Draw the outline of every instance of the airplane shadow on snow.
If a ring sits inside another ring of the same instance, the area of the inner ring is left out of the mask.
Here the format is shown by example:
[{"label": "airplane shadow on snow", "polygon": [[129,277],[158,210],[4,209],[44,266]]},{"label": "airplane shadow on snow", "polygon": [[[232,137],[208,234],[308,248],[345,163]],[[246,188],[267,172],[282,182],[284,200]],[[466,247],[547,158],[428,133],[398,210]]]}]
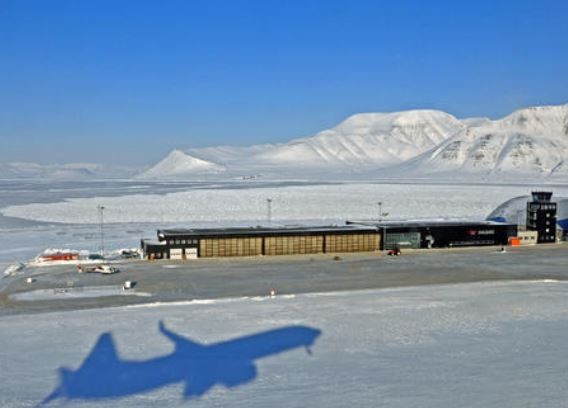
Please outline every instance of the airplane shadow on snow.
[{"label": "airplane shadow on snow", "polygon": [[60,380],[56,389],[41,402],[40,406],[57,399],[74,400],[72,399],[90,400],[118,398],[141,393],[180,382],[184,384],[183,397],[187,399],[204,395],[209,389],[218,384],[230,388],[236,387],[253,381],[257,376],[256,359],[276,354],[300,347],[311,353],[309,348],[321,334],[321,330],[304,326],[290,326],[263,332],[209,345],[200,344],[179,335],[166,328],[163,322],[159,322],[159,329],[162,334],[174,343],[175,347],[172,353],[147,360],[138,361],[121,360],[117,353],[112,335],[109,331],[102,334],[89,354],[77,370],[73,370],[63,367],[59,369]]}]

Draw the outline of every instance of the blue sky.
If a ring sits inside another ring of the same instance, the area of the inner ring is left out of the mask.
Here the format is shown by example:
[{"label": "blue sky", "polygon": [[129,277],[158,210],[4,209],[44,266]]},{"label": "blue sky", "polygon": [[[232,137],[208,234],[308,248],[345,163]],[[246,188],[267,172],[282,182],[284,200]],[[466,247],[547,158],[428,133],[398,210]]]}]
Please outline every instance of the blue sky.
[{"label": "blue sky", "polygon": [[151,1],[133,0],[51,1],[0,0],[0,161],[76,162],[81,161],[143,165],[157,160],[173,148],[229,144],[244,145],[280,141],[306,136],[335,125],[351,114],[421,108],[442,109],[459,117],[478,116],[500,117],[523,106],[568,103],[568,2],[544,0],[413,1],[257,0]]}]

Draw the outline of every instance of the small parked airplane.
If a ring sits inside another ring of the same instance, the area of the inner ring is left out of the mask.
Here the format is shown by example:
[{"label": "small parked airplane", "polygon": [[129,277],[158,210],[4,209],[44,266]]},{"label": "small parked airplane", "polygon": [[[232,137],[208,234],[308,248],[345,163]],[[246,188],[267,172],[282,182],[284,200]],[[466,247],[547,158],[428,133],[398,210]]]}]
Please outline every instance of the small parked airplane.
[{"label": "small parked airplane", "polygon": [[119,271],[120,270],[112,266],[105,264],[97,264],[95,265],[89,265],[85,266],[81,265],[77,265],[77,269],[79,273],[87,273],[91,272],[105,274],[111,274],[118,273]]},{"label": "small parked airplane", "polygon": [[321,333],[319,329],[302,326],[293,326],[281,328],[210,345],[202,345],[168,330],[161,321],[159,325],[160,332],[175,344],[175,350],[170,354],[142,361],[129,361],[119,359],[111,332],[103,333],[88,356],[77,370],[60,368],[60,382],[56,389],[42,401],[41,406],[59,398],[90,400],[117,398],[146,392],[175,383],[184,383],[184,398],[200,397],[217,383],[231,388],[250,382],[256,378],[258,372],[253,360],[276,354],[302,346],[311,354],[310,348]]}]

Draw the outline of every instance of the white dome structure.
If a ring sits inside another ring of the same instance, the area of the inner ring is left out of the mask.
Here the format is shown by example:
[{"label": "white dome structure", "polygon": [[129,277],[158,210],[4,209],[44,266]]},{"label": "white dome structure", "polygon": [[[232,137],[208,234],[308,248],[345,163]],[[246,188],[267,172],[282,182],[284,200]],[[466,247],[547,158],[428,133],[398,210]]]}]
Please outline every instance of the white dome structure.
[{"label": "white dome structure", "polygon": [[[496,208],[488,215],[487,220],[500,222],[515,223],[522,226],[526,225],[526,208],[528,202],[532,201],[532,197],[528,195],[513,198],[503,203]],[[552,201],[557,203],[557,226],[564,231],[568,231],[568,198],[561,197],[553,198]]]}]

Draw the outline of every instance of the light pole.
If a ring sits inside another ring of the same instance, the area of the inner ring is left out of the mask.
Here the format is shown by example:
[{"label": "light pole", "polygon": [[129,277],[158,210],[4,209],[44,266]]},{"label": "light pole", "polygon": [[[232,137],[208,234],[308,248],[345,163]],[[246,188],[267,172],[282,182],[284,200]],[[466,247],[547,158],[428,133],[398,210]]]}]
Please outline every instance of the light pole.
[{"label": "light pole", "polygon": [[271,221],[272,211],[271,207],[272,203],[272,199],[271,198],[267,198],[266,200],[267,204],[267,216],[268,224],[271,225]]},{"label": "light pole", "polygon": [[378,203],[379,211],[379,215],[378,220],[380,224],[382,220],[382,202],[378,202],[377,205]]},{"label": "light pole", "polygon": [[104,259],[104,211],[105,207],[102,205],[98,205],[97,208],[99,212],[100,222],[100,249],[101,255]]}]

